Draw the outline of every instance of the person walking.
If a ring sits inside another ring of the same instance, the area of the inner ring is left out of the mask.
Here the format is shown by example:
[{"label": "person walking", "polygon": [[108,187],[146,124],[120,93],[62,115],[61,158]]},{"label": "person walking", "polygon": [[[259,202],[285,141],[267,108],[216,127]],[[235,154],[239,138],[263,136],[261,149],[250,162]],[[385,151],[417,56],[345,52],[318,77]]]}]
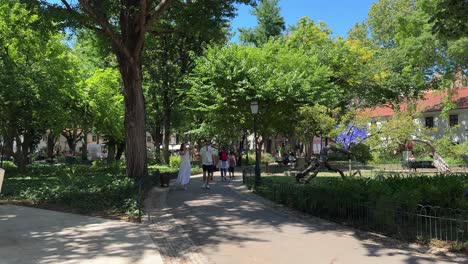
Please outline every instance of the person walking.
[{"label": "person walking", "polygon": [[236,165],[236,157],[233,151],[231,151],[228,157],[228,162],[229,166],[228,170],[230,179],[235,178],[234,173],[234,168]]},{"label": "person walking", "polygon": [[225,150],[225,147],[222,147],[221,151],[219,153],[219,167],[221,175],[221,181],[227,181],[227,171],[229,166],[228,159],[228,154]]},{"label": "person walking", "polygon": [[189,148],[184,144],[186,143],[182,143],[180,149],[181,162],[177,180],[176,179],[176,183],[181,185],[184,190],[187,190],[187,186],[190,180],[191,171],[190,152],[190,148]]},{"label": "person walking", "polygon": [[210,140],[206,140],[205,142],[205,146],[203,146],[200,150],[200,155],[202,160],[203,178],[203,184],[202,188],[210,189],[209,181],[213,174],[213,168],[215,159],[214,156],[214,151],[212,147],[211,148],[211,144]]}]

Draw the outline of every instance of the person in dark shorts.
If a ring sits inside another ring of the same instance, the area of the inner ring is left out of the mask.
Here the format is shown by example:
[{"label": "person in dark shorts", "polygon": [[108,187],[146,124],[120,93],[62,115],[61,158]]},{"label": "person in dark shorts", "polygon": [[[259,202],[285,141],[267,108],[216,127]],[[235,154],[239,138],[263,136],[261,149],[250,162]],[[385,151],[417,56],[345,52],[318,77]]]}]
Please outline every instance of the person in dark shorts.
[{"label": "person in dark shorts", "polygon": [[212,149],[210,140],[206,140],[205,142],[205,146],[203,146],[200,150],[200,155],[202,160],[203,178],[203,184],[202,188],[209,189],[210,189],[209,182],[213,174],[214,157],[213,153],[214,153],[213,147]]},{"label": "person in dark shorts", "polygon": [[228,157],[229,168],[228,169],[230,179],[235,178],[234,173],[234,168],[236,165],[236,157],[233,151],[231,151]]}]

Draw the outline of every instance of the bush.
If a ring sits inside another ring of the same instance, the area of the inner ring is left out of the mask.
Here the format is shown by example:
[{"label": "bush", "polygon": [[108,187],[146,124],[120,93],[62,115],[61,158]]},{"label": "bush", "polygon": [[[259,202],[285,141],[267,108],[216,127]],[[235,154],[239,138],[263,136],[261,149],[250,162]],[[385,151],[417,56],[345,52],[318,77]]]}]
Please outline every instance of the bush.
[{"label": "bush", "polygon": [[91,166],[78,165],[74,166],[62,166],[38,165],[30,166],[25,173],[15,172],[7,174],[3,187],[3,193],[7,199],[23,200],[27,200],[36,204],[59,204],[81,212],[106,211],[114,211],[127,214],[133,214],[138,211],[137,203],[138,199],[138,186],[134,180],[126,177],[124,171],[118,162],[109,166],[99,166],[95,164]]},{"label": "bush", "polygon": [[173,168],[179,168],[181,163],[181,157],[178,155],[171,155],[170,158],[169,162],[169,166]]},{"label": "bush", "polygon": [[16,168],[16,166],[13,161],[3,161],[3,165],[2,163],[4,169],[6,170]]},{"label": "bush", "polygon": [[[366,178],[358,178],[318,177],[313,179],[309,185],[296,185],[293,177],[262,177],[262,183],[255,191],[264,197],[292,208],[324,218],[373,231],[381,232],[387,235],[416,240],[416,232],[424,232],[423,236],[433,238],[429,230],[421,229],[421,223],[427,219],[420,218],[421,214],[435,214],[437,209],[437,217],[460,218],[464,216],[452,214],[456,212],[465,212],[468,208],[468,203],[465,192],[468,188],[468,174],[464,174],[405,177],[401,175],[392,175],[378,179]],[[458,230],[449,229],[441,225],[440,229],[450,240],[460,239],[459,234],[466,234],[468,227],[460,225]],[[252,187],[254,181],[253,177],[247,177],[247,186]],[[452,210],[438,209],[439,207],[456,209]],[[420,205],[426,205],[423,209],[428,211],[421,211]]]},{"label": "bush", "polygon": [[358,144],[352,146],[351,150],[357,161],[366,164],[373,159],[370,149],[370,147],[362,143],[358,143]]},{"label": "bush", "polygon": [[242,156],[242,165],[245,166],[246,164],[250,165],[254,165],[255,163],[255,153],[251,152],[248,152],[248,155],[247,153],[243,155]]},{"label": "bush", "polygon": [[274,157],[269,153],[262,153],[261,156],[261,163],[274,163],[276,161]]}]

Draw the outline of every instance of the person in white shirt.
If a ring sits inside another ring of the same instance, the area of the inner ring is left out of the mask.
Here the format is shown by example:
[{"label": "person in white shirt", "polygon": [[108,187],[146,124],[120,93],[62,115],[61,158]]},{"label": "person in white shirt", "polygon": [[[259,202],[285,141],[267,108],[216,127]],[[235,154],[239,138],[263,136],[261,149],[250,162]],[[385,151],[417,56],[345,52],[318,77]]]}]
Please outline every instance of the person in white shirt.
[{"label": "person in white shirt", "polygon": [[215,163],[215,155],[213,148],[212,149],[210,140],[206,140],[205,142],[205,146],[201,147],[200,152],[201,157],[202,161],[203,175],[203,188],[210,189],[209,183],[210,179],[210,176],[212,179],[213,175],[213,167]]}]

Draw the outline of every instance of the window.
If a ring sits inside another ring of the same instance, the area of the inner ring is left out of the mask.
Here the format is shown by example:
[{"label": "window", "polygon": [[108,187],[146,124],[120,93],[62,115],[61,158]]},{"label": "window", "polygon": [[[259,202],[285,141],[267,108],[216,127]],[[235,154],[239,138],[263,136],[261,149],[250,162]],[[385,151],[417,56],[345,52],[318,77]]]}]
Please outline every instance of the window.
[{"label": "window", "polygon": [[425,120],[425,126],[429,128],[433,128],[434,126],[434,118],[432,117],[426,117]]},{"label": "window", "polygon": [[92,136],[92,141],[95,142],[97,141],[97,136],[95,135]]},{"label": "window", "polygon": [[450,115],[449,118],[449,123],[450,127],[452,127],[458,125],[458,115]]},{"label": "window", "polygon": [[147,136],[147,142],[151,142],[151,136]]}]

